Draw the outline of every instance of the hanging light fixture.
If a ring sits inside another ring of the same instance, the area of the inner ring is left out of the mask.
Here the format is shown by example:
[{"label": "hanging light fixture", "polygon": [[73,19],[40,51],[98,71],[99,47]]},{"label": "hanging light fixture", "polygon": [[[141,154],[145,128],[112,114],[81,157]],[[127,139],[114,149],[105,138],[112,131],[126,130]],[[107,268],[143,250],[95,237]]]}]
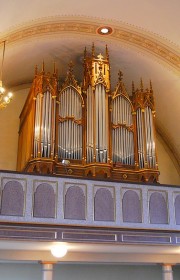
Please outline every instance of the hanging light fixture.
[{"label": "hanging light fixture", "polygon": [[2,109],[6,107],[10,102],[11,101],[13,96],[12,92],[7,92],[3,86],[3,81],[2,83],[3,77],[3,69],[5,54],[5,45],[6,41],[3,41],[2,44],[3,44],[2,61],[1,67],[0,80],[0,109]]},{"label": "hanging light fixture", "polygon": [[68,250],[67,245],[60,243],[58,244],[57,242],[57,244],[51,247],[51,253],[54,257],[59,258],[60,258],[64,257],[67,253]]}]

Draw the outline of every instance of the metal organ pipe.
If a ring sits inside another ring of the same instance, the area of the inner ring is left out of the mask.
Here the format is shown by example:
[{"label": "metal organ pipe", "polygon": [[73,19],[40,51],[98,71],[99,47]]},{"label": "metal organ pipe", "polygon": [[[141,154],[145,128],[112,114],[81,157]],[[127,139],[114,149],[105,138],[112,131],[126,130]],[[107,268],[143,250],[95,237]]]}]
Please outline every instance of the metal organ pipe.
[{"label": "metal organ pipe", "polygon": [[150,132],[149,121],[149,117],[147,108],[145,108],[144,113],[145,128],[146,138],[146,142],[147,158],[147,162],[148,168],[151,168],[151,147]]},{"label": "metal organ pipe", "polygon": [[93,162],[93,147],[94,149],[93,140],[94,136],[93,121],[93,94],[92,89],[90,86],[88,89],[88,101],[87,105],[88,111],[87,119],[88,123],[88,129],[87,127],[88,134],[87,138],[88,144],[89,156],[87,157],[88,161],[89,162]]},{"label": "metal organ pipe", "polygon": [[[106,148],[107,144],[106,123],[107,122],[106,115],[106,105],[105,103],[106,95],[104,91],[104,98],[102,100],[102,152],[103,156],[102,160],[103,162],[107,162],[107,152],[106,154],[107,149]],[[101,84],[101,86],[103,92],[103,87]]]},{"label": "metal organ pipe", "polygon": [[[54,124],[54,128],[55,128],[56,114],[56,98],[55,96],[52,100],[52,109],[53,107],[52,118],[53,116],[52,123]],[[55,129],[51,129],[52,133],[51,134],[51,141],[52,145],[51,154],[53,157],[55,150]]]},{"label": "metal organ pipe", "polygon": [[107,116],[108,112],[106,108],[107,105],[106,100],[106,93],[105,88],[103,84],[99,83],[97,85],[95,89],[95,107],[96,127],[95,135],[96,143],[96,162],[107,162],[107,157],[108,143],[107,136],[108,128],[107,130],[108,124],[108,118]]},{"label": "metal organ pipe", "polygon": [[98,160],[99,162],[103,162],[102,145],[102,130],[103,114],[103,107],[102,109],[103,95],[101,100],[101,85],[100,83],[97,87],[98,106],[98,128],[99,128],[97,132],[98,136],[97,142],[98,152]]},{"label": "metal organ pipe", "polygon": [[93,146],[94,148],[93,141],[94,134],[93,123],[93,96],[92,89],[90,86],[88,89],[88,105],[87,103],[88,110],[88,114],[87,118],[88,124],[88,135],[87,140],[89,144],[89,148],[88,146],[89,151],[89,155],[88,162],[93,162]]},{"label": "metal organ pipe", "polygon": [[137,129],[139,133],[138,134],[138,142],[139,158],[140,168],[144,168],[144,139],[143,134],[142,117],[142,109],[140,108],[138,108],[137,113]]},{"label": "metal organ pipe", "polygon": [[38,157],[40,152],[40,157],[50,157],[51,153],[54,153],[54,134],[51,134],[52,128],[52,126],[55,127],[55,105],[53,111],[52,110],[52,97],[50,91],[46,91],[41,98],[41,94],[38,94],[36,100],[35,124],[34,145],[34,157]]},{"label": "metal organ pipe", "polygon": [[153,152],[152,147],[153,149],[153,143],[152,130],[150,118],[151,118],[149,109],[151,108],[148,107],[145,109],[146,113],[149,126],[148,128],[149,144],[149,167],[152,168],[153,166]]},{"label": "metal organ pipe", "polygon": [[[87,107],[87,139],[86,152],[86,156],[88,164],[90,161],[90,135],[89,131],[90,123],[89,123],[90,121],[88,117],[90,113],[90,109],[88,105]],[[89,104],[89,89],[88,87],[87,94],[87,104]]]},{"label": "metal organ pipe", "polygon": [[145,110],[145,120],[146,134],[146,138],[147,156],[147,160],[148,168],[155,168],[156,166],[155,148],[155,142],[153,130],[152,113],[152,111],[150,107],[146,107]]},{"label": "metal organ pipe", "polygon": [[155,154],[154,147],[154,141],[153,128],[152,119],[152,115],[151,108],[148,107],[149,121],[150,128],[150,132],[151,148],[151,168],[155,168],[154,159]]},{"label": "metal organ pipe", "polygon": [[142,109],[138,109],[137,112],[137,123],[138,139],[138,150],[139,164],[140,168],[143,168],[144,166],[142,160],[142,156],[141,158],[142,154],[141,139],[141,133],[140,135],[141,125],[140,110]]},{"label": "metal organ pipe", "polygon": [[130,101],[121,95],[117,95],[113,100],[112,111],[112,122],[115,127],[112,132],[112,141],[113,145],[112,149],[113,155],[113,162],[120,162],[123,164],[129,165],[133,165],[134,163],[134,144],[133,133],[134,132],[130,131],[130,126],[133,125],[132,119],[132,115]]},{"label": "metal organ pipe", "polygon": [[52,113],[52,98],[49,92],[48,91],[49,99],[49,106],[48,119],[47,134],[47,140],[48,150],[47,157],[50,157],[51,150],[52,146],[51,139],[51,129]]},{"label": "metal organ pipe", "polygon": [[103,150],[104,148],[103,153],[103,162],[107,162],[108,160],[108,131],[108,108],[107,104],[108,100],[106,102],[106,92],[104,87],[102,84],[103,93],[104,91],[103,106]]},{"label": "metal organ pipe", "polygon": [[44,92],[43,99],[43,117],[44,123],[42,127],[43,134],[42,132],[42,134],[43,138],[42,136],[43,146],[43,156],[46,157],[47,157],[47,145],[48,147],[47,139],[48,135],[47,131],[48,127],[48,113],[49,103],[48,92],[46,92],[45,94]]},{"label": "metal organ pipe", "polygon": [[60,119],[58,133],[58,142],[59,140],[58,147],[58,157],[60,158],[75,159],[82,159],[82,125],[78,123],[82,119],[82,115],[81,98],[79,94],[75,88],[71,86],[65,88],[61,94],[60,96],[59,115]]},{"label": "metal organ pipe", "polygon": [[99,117],[98,110],[99,104],[98,93],[98,89],[96,86],[95,97],[95,107],[96,115],[95,113],[96,119],[96,131],[95,135],[96,139],[96,162],[99,162],[98,148],[99,140]]},{"label": "metal organ pipe", "polygon": [[38,94],[36,100],[36,105],[35,122],[35,128],[34,145],[34,156],[35,158],[38,157],[38,153],[40,141],[40,128],[41,126],[40,121],[41,105],[41,98],[40,94]]},{"label": "metal organ pipe", "polygon": [[40,153],[41,157],[43,157],[43,150],[44,146],[43,148],[44,138],[44,125],[45,113],[44,115],[45,109],[45,99],[43,95],[42,100],[42,114],[41,129],[41,137],[40,141],[41,145],[41,151],[40,149],[41,155]]},{"label": "metal organ pipe", "polygon": [[153,121],[153,117],[151,108],[149,108],[150,125],[151,129],[152,141],[152,152],[153,166],[151,167],[156,168],[156,158],[155,143],[155,137],[154,132]]}]

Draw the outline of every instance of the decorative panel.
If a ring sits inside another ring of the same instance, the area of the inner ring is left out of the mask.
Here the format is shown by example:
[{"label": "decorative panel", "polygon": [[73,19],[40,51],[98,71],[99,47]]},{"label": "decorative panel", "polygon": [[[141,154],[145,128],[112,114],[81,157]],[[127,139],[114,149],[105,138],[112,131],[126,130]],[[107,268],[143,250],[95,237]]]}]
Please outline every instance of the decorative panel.
[{"label": "decorative panel", "polygon": [[64,217],[65,219],[80,220],[84,220],[85,218],[86,212],[85,207],[86,209],[86,199],[84,191],[82,187],[78,185],[68,185],[70,186],[66,186],[66,188],[64,200],[65,205],[64,206]]},{"label": "decorative panel", "polygon": [[153,224],[167,224],[168,222],[167,202],[166,196],[165,195],[167,194],[158,192],[153,192],[152,194],[151,192],[149,203],[149,213],[150,223]]},{"label": "decorative panel", "polygon": [[23,216],[24,210],[24,196],[25,196],[22,184],[20,182],[13,180],[6,183],[5,183],[4,187],[2,191],[2,198],[1,211],[1,215],[2,215]]},{"label": "decorative panel", "polygon": [[33,215],[34,217],[43,218],[55,218],[55,195],[53,187],[50,184],[46,183],[42,183],[37,187],[35,192],[34,195],[34,208]]},{"label": "decorative panel", "polygon": [[123,222],[137,223],[141,223],[142,221],[142,216],[141,201],[139,196],[137,192],[133,190],[126,190],[124,193],[122,201],[123,220]]},{"label": "decorative panel", "polygon": [[[114,193],[111,193],[111,189],[109,188],[104,187],[100,187],[96,190],[94,200],[94,220],[99,221],[114,221]],[[113,190],[114,192],[114,189]]]}]

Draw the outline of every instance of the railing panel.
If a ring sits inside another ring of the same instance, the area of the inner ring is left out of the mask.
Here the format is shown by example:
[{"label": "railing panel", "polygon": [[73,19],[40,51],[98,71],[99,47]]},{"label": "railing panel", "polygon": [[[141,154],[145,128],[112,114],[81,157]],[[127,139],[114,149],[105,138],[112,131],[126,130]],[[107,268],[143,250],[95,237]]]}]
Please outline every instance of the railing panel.
[{"label": "railing panel", "polygon": [[[54,225],[93,227],[105,227],[111,229],[115,228],[122,229],[142,229],[174,231],[180,230],[180,209],[179,205],[180,197],[180,188],[177,186],[135,184],[106,181],[81,179],[65,177],[32,175],[13,172],[0,171],[1,193],[1,202],[0,221],[3,222],[24,223]],[[5,190],[8,185],[12,185],[8,191],[8,196],[16,205],[9,205],[7,210],[7,204],[4,204]],[[17,190],[21,189],[20,195],[17,199]],[[162,205],[158,204],[160,198]],[[42,186],[44,186],[44,192]]]}]

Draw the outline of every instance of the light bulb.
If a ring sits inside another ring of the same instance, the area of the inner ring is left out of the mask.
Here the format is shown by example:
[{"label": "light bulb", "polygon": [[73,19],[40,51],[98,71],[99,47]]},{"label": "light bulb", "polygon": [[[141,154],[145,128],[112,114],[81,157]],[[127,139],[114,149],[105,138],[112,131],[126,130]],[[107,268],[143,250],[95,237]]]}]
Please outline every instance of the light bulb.
[{"label": "light bulb", "polygon": [[108,35],[112,33],[113,31],[113,29],[109,26],[102,26],[97,29],[97,33],[99,33],[101,35]]},{"label": "light bulb", "polygon": [[102,28],[101,31],[101,33],[106,34],[109,32],[108,28]]},{"label": "light bulb", "polygon": [[12,98],[13,95],[12,92],[9,92],[8,95],[9,98]]},{"label": "light bulb", "polygon": [[1,87],[0,88],[0,93],[4,93],[5,92],[5,88]]},{"label": "light bulb", "polygon": [[65,256],[67,253],[67,246],[62,244],[58,244],[51,247],[51,252],[53,256],[57,258],[61,258]]},{"label": "light bulb", "polygon": [[10,97],[6,96],[5,95],[4,100],[7,104],[9,102],[9,98]]}]

